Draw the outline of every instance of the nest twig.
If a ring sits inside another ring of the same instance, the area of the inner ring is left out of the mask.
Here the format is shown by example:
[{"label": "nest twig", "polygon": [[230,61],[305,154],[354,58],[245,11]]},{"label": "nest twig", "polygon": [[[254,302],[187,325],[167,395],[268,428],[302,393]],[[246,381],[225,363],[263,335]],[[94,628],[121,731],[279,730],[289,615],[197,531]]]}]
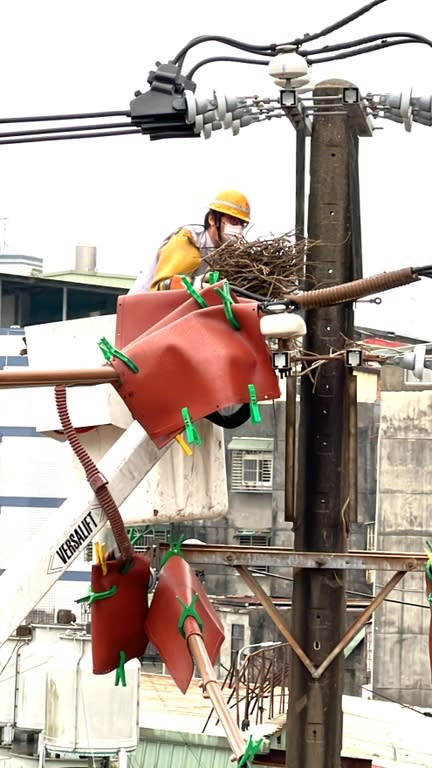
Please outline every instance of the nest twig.
[{"label": "nest twig", "polygon": [[225,243],[212,254],[205,257],[205,261],[210,271],[218,271],[221,279],[226,279],[232,284],[266,298],[282,299],[294,292],[304,289],[306,251],[310,251],[314,244],[303,239],[296,238],[295,233],[291,232],[269,239],[259,239],[249,242],[245,240]]}]

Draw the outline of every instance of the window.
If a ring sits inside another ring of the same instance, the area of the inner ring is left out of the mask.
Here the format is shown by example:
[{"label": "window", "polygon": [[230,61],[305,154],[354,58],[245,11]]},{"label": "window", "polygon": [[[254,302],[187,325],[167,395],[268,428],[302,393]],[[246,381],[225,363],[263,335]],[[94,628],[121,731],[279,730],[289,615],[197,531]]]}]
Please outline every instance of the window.
[{"label": "window", "polygon": [[245,635],[245,628],[243,624],[231,624],[231,663],[233,666],[236,662],[238,653],[244,645]]},{"label": "window", "polygon": [[[271,542],[271,533],[268,531],[250,531],[242,530],[233,535],[237,539],[240,546],[257,547],[263,547],[270,546]],[[264,565],[258,565],[250,569],[256,573],[267,574],[269,570],[268,566]]]},{"label": "window", "polygon": [[227,448],[232,450],[231,477],[231,490],[238,491],[270,492],[272,488],[273,474],[273,438],[233,438]]},{"label": "window", "polygon": [[270,545],[271,538],[271,534],[267,531],[263,532],[249,531],[241,531],[235,534],[235,536],[238,540],[239,545],[244,546],[251,546],[262,547]]},{"label": "window", "polygon": [[141,526],[137,526],[133,528],[134,550],[137,552],[144,552],[150,546],[155,545],[161,542],[166,542],[168,539],[169,527],[157,526],[145,527]]}]

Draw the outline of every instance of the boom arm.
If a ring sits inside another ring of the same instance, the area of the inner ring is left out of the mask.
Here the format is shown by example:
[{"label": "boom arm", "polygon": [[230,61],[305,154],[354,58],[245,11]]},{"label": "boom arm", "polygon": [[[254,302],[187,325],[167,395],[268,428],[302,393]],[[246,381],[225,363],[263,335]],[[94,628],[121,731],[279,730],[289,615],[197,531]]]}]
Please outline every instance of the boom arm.
[{"label": "boom arm", "polygon": [[[20,547],[13,562],[0,578],[2,601],[0,616],[0,648],[25,617],[37,604],[83,550],[96,533],[106,525],[106,516],[86,481],[60,507],[55,519],[50,521],[26,546]],[[158,449],[135,420],[101,460],[98,465],[109,484],[110,491],[119,507],[159,460],[168,448]]]}]

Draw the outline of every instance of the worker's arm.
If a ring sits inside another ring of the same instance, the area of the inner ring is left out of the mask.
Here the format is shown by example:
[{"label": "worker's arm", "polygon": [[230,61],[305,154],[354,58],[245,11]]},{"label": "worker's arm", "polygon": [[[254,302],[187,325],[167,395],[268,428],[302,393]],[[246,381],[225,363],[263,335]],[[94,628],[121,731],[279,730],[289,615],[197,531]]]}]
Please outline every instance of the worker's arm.
[{"label": "worker's arm", "polygon": [[151,285],[150,290],[156,290],[161,289],[163,284],[175,275],[191,275],[199,266],[201,262],[201,258],[200,251],[190,230],[185,228],[173,234],[166,244],[160,249],[159,256],[155,271]]}]

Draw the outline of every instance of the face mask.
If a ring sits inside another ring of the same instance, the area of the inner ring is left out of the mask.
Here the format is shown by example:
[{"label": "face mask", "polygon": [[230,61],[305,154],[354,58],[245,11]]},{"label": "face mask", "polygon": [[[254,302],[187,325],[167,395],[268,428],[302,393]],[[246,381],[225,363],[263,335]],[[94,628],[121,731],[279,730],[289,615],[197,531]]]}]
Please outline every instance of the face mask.
[{"label": "face mask", "polygon": [[226,222],[222,236],[222,243],[233,242],[237,241],[241,239],[243,235],[243,227],[240,225],[233,225]]}]

